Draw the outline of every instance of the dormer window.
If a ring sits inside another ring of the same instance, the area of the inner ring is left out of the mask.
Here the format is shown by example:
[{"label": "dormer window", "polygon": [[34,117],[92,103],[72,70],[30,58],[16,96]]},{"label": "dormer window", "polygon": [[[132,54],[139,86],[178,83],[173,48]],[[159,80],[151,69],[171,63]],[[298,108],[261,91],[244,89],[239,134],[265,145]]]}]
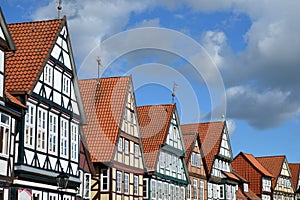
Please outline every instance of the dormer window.
[{"label": "dormer window", "polygon": [[244,183],[243,185],[244,189],[244,192],[248,192],[248,183]]}]

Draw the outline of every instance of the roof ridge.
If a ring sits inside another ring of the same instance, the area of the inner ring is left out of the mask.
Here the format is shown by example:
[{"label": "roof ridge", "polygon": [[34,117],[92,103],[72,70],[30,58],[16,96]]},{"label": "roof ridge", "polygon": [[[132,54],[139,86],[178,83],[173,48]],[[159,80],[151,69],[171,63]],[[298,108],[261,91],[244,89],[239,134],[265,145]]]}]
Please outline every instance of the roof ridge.
[{"label": "roof ridge", "polygon": [[12,23],[8,23],[8,25],[12,25],[23,24],[31,24],[35,23],[48,22],[57,21],[61,21],[65,20],[66,17],[64,16],[63,18],[59,19],[55,18],[57,19],[50,19],[42,20],[32,21],[18,22]]},{"label": "roof ridge", "polygon": [[173,106],[176,104],[154,104],[150,105],[146,105],[136,106],[141,108],[143,107],[147,107],[158,106]]},{"label": "roof ridge", "polygon": [[222,123],[225,121],[208,121],[206,122],[201,122],[193,123],[181,124],[181,126],[188,125],[194,125],[207,124],[218,123]]},{"label": "roof ridge", "polygon": [[267,156],[255,156],[255,158],[277,158],[275,157],[282,158],[282,157],[285,158],[287,157],[284,155],[269,155]]},{"label": "roof ridge", "polygon": [[[129,74],[128,76],[119,76],[105,77],[100,77],[100,79],[108,79],[123,78],[130,78]],[[85,78],[83,79],[79,79],[79,81],[85,81],[92,80],[96,80],[99,78]]]}]

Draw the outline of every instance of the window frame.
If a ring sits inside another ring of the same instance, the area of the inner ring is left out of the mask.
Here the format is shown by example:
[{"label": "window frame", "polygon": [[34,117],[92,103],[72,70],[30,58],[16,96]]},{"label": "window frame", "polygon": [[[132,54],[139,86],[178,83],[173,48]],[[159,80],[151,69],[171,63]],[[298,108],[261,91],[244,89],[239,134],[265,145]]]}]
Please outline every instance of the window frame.
[{"label": "window frame", "polygon": [[78,161],[79,147],[79,126],[75,123],[72,122],[71,125],[71,160],[76,161]]},{"label": "window frame", "polygon": [[[57,154],[58,145],[57,147],[58,141],[58,116],[53,113],[49,112],[49,120],[48,125],[49,135],[48,142],[49,140],[48,151],[51,154]],[[51,121],[52,118],[52,123]]]},{"label": "window frame", "polygon": [[[1,140],[0,139],[1,144],[0,155],[4,157],[8,157],[10,152],[10,148],[11,130],[11,116],[7,115],[3,113],[0,113],[0,126],[3,130],[2,134],[2,138],[0,138]],[[7,117],[8,121],[8,123],[3,122],[2,120],[2,116],[3,116]]]},{"label": "window frame", "polygon": [[[111,170],[107,169],[101,169],[101,191],[109,191],[109,182],[110,184],[109,179],[109,171]],[[108,189],[104,189],[103,185],[104,187],[104,179],[108,179],[106,180],[107,188]],[[104,175],[103,174],[104,171],[108,171],[106,173],[108,174],[106,176]]]},{"label": "window frame", "polygon": [[133,194],[135,195],[139,195],[139,179],[138,175],[134,175],[134,179],[133,192],[134,190]]},{"label": "window frame", "polygon": [[128,173],[124,173],[124,194],[129,194],[129,174]]},{"label": "window frame", "polygon": [[[90,198],[91,196],[91,174],[87,173],[85,173],[83,177],[84,177],[83,192],[83,198]],[[87,179],[88,176],[88,181]],[[89,195],[86,195],[87,194]]]},{"label": "window frame", "polygon": [[27,102],[26,108],[27,107],[26,111],[25,120],[25,126],[24,141],[24,145],[25,147],[34,148],[35,142],[35,125],[36,111],[36,107],[34,104]]},{"label": "window frame", "polygon": [[60,129],[61,127],[60,138],[60,156],[64,158],[68,158],[69,153],[68,149],[69,145],[68,141],[69,135],[68,136],[69,126],[69,121],[67,119],[63,118],[61,118],[61,125]]},{"label": "window frame", "polygon": [[44,152],[46,152],[47,146],[47,142],[45,141],[49,141],[47,139],[47,121],[48,123],[47,116],[48,112],[46,110],[39,107],[38,106],[37,119],[37,144],[36,146],[37,150]]},{"label": "window frame", "polygon": [[116,182],[116,191],[117,193],[121,193],[122,191],[122,172],[121,171],[117,171]]}]

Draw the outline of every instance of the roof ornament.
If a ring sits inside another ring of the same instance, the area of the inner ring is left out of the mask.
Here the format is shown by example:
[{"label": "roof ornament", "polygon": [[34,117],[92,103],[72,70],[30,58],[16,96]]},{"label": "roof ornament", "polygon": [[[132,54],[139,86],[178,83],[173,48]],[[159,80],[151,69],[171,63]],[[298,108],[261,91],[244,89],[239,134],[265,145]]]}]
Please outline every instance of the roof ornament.
[{"label": "roof ornament", "polygon": [[58,0],[58,8],[57,6],[58,12],[58,19],[60,19],[61,12],[62,8],[62,0]]},{"label": "roof ornament", "polygon": [[174,82],[172,94],[172,104],[175,104],[175,90],[180,87],[179,86],[179,85]]},{"label": "roof ornament", "polygon": [[98,70],[97,84],[97,85],[100,84],[101,69],[102,66],[100,57],[98,56],[97,60]]},{"label": "roof ornament", "polygon": [[227,120],[225,119],[225,115],[223,114],[221,115],[222,121],[223,121]]}]

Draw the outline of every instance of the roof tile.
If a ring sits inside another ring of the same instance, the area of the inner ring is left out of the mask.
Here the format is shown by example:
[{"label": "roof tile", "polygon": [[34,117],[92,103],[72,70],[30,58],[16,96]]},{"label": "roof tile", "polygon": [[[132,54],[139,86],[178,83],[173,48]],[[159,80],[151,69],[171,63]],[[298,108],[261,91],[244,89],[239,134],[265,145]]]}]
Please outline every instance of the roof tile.
[{"label": "roof tile", "polygon": [[299,185],[297,185],[299,180],[298,180],[300,172],[300,163],[289,163],[290,171],[291,169],[292,178],[293,186],[295,190],[299,189],[296,187]]},{"label": "roof tile", "polygon": [[87,114],[87,125],[83,126],[83,129],[91,156],[93,162],[100,162],[111,161],[114,148],[116,144],[122,115],[124,108],[126,95],[131,77],[123,77],[101,78],[99,84],[97,84],[97,79],[84,80],[80,80],[79,83],[85,110]]},{"label": "roof tile", "polygon": [[6,72],[8,76],[6,80],[6,89],[10,92],[30,92],[35,82],[38,77],[39,73],[42,69],[45,62],[48,54],[52,48],[50,47],[55,43],[56,37],[59,33],[59,29],[62,25],[62,22],[65,21],[65,18],[59,19],[45,21],[29,22],[10,24],[8,26],[10,32],[17,49],[14,56],[10,57],[6,62]]}]

